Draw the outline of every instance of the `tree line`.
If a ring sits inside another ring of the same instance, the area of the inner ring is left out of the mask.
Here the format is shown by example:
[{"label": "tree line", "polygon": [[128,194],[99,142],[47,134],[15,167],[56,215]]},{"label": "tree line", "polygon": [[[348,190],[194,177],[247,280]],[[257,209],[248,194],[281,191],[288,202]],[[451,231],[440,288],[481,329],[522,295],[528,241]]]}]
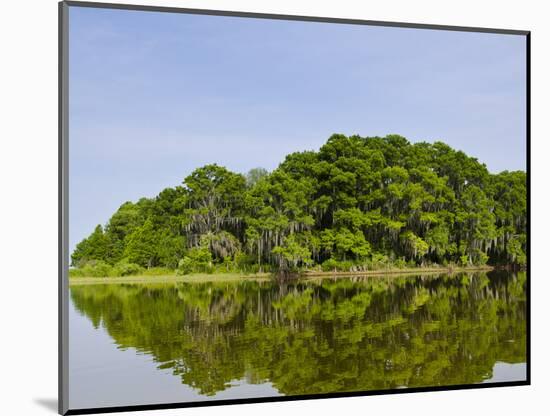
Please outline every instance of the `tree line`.
[{"label": "tree line", "polygon": [[491,173],[476,159],[441,142],[412,144],[402,136],[364,137],[335,134],[318,150],[291,153],[272,173],[257,167],[244,176],[212,163],[198,168],[185,178],[182,185],[164,189],[156,197],[123,203],[104,226],[98,225],[92,233],[78,244],[71,257],[73,267],[123,275],[158,267],[177,270],[181,273],[239,271],[252,272],[319,268],[325,270],[348,270],[357,271],[389,267],[501,264],[521,266],[526,265],[527,194],[526,173],[522,171]]}]

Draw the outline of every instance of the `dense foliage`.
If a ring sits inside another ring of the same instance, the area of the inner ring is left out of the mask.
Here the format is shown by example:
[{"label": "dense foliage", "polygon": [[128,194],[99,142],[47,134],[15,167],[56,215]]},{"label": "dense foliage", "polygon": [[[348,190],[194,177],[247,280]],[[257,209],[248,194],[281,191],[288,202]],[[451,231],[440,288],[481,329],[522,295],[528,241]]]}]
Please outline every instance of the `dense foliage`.
[{"label": "dense foliage", "polygon": [[78,244],[72,255],[72,265],[78,267],[97,265],[120,269],[164,267],[182,272],[259,271],[319,267],[323,269],[363,270],[394,266],[509,264],[522,265],[526,264],[526,173],[521,171],[490,174],[484,164],[441,142],[411,144],[402,136],[368,137],[334,135],[317,151],[298,152],[288,155],[278,168],[269,173],[263,169],[254,169],[245,176],[214,164],[198,168],[185,179],[182,186],[164,189],[156,198],[124,203],[104,227],[98,225],[92,234]]},{"label": "dense foliage", "polygon": [[270,382],[279,393],[287,395],[310,394],[477,383],[491,377],[495,362],[521,363],[526,361],[526,273],[492,273],[446,275],[434,277],[350,278],[294,281],[288,283],[248,281],[142,285],[110,284],[71,286],[71,297],[77,310],[108,333],[120,349],[133,348],[152,357],[159,368],[170,372],[204,395],[214,395],[243,379],[252,384]]}]

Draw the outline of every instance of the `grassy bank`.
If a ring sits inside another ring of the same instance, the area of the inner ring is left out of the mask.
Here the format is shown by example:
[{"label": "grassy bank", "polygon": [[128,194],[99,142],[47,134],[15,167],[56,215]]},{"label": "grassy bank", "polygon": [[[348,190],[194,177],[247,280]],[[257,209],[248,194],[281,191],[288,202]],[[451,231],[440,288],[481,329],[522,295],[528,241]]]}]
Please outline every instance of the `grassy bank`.
[{"label": "grassy bank", "polygon": [[173,274],[163,275],[142,275],[114,277],[69,277],[69,286],[78,285],[101,284],[121,284],[158,283],[187,282],[195,283],[204,282],[226,281],[229,282],[249,279],[260,280],[269,280],[271,275],[267,273],[250,274],[232,273],[225,273],[221,274],[200,274],[178,275]]},{"label": "grassy bank", "polygon": [[333,271],[329,272],[317,271],[307,271],[301,274],[306,277],[338,276],[355,276],[359,275],[364,276],[396,274],[400,275],[409,274],[443,273],[471,272],[480,271],[488,271],[493,270],[493,266],[469,266],[467,267],[428,267],[406,268],[390,268],[357,272],[349,271]]},{"label": "grassy bank", "polygon": [[[69,282],[70,286],[77,285],[102,284],[121,284],[158,283],[187,282],[193,283],[225,281],[230,282],[246,280],[267,280],[271,279],[273,275],[266,273],[249,274],[235,273],[219,273],[217,274],[200,274],[178,275],[173,274],[159,275],[144,275],[113,277],[70,277]],[[333,272],[311,271],[302,272],[299,276],[303,278],[315,278],[336,277],[359,276],[415,275],[424,274],[437,274],[446,273],[451,274],[461,272],[489,271],[493,269],[491,266],[473,266],[471,267],[457,267],[453,268],[443,267],[409,268],[391,268],[376,270],[357,272]]]}]

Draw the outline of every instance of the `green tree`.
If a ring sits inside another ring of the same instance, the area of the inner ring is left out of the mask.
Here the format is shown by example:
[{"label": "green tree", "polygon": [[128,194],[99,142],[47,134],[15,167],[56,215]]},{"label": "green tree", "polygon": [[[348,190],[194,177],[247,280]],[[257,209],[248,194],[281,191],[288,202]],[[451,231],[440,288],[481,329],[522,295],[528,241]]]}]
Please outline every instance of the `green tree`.
[{"label": "green tree", "polygon": [[299,264],[308,265],[312,263],[311,252],[304,244],[300,242],[298,237],[294,234],[293,234],[285,238],[283,245],[275,247],[271,252],[276,256],[280,269],[285,270],[296,268]]},{"label": "green tree", "polygon": [[97,225],[91,235],[87,238],[78,243],[71,256],[71,262],[72,266],[82,266],[87,262],[93,260],[102,260],[108,257],[108,242],[105,236],[101,225]]},{"label": "green tree", "polygon": [[158,241],[152,221],[148,218],[143,225],[127,236],[127,243],[124,252],[124,257],[128,259],[131,263],[135,263],[141,266],[149,268],[155,265],[155,261],[157,257],[157,245]]},{"label": "green tree", "polygon": [[269,175],[269,173],[266,169],[260,167],[256,168],[250,169],[246,176],[246,183],[249,188],[254,186],[255,185],[261,180]]}]

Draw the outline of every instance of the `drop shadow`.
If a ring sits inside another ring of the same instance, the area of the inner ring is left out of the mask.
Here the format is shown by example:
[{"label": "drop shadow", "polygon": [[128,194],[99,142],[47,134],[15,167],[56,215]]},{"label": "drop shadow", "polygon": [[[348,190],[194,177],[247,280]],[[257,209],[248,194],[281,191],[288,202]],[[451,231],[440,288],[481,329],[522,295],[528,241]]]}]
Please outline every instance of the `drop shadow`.
[{"label": "drop shadow", "polygon": [[57,398],[34,398],[34,402],[40,405],[46,409],[56,413],[58,412],[58,402]]}]

